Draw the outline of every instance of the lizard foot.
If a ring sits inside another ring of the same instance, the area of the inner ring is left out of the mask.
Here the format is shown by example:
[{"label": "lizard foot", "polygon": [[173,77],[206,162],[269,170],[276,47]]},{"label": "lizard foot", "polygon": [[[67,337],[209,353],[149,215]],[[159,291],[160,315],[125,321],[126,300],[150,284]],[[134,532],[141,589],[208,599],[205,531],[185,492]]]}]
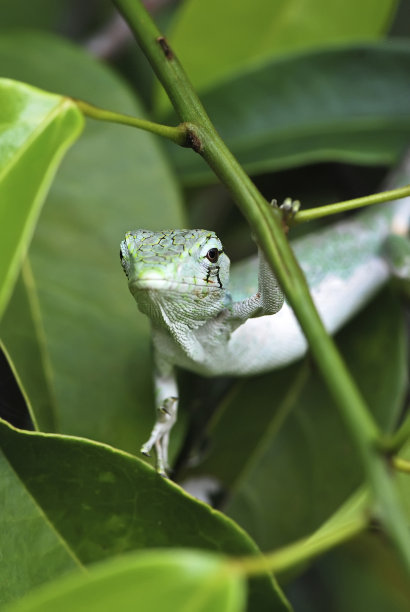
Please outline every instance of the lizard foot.
[{"label": "lizard foot", "polygon": [[178,398],[174,397],[169,397],[164,400],[157,412],[157,418],[149,439],[141,448],[141,453],[149,457],[151,449],[155,447],[157,459],[157,471],[163,476],[167,477],[167,471],[169,470],[168,457],[169,434],[176,420],[177,414],[177,410]]},{"label": "lizard foot", "polygon": [[301,205],[300,200],[294,200],[291,198],[286,198],[283,202],[279,207],[282,212],[284,216],[285,220],[292,219],[299,210]]},{"label": "lizard foot", "polygon": [[299,200],[294,200],[291,198],[286,198],[281,205],[278,206],[278,203],[276,199],[273,199],[270,203],[272,207],[278,208],[282,213],[282,221],[287,232],[289,228],[293,219],[300,208],[301,204]]}]

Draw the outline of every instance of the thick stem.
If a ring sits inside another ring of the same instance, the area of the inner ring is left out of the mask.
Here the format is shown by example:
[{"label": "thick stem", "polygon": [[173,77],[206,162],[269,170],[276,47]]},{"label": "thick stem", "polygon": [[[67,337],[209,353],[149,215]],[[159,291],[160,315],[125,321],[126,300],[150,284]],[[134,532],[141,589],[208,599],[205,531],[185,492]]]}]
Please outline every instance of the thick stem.
[{"label": "thick stem", "polygon": [[356,444],[375,499],[375,506],[382,522],[388,530],[410,573],[410,538],[385,459],[377,448],[377,442],[381,436],[375,423],[342,360],[333,341],[327,334],[312,301],[306,281],[286,238],[280,212],[269,205],[219,137],[176,57],[166,40],[160,33],[139,0],[113,0],[128,22],[166,91],[182,121],[187,123],[195,147],[229,190],[249,223],[259,243],[276,274],[309,342],[312,352],[333,397]]}]

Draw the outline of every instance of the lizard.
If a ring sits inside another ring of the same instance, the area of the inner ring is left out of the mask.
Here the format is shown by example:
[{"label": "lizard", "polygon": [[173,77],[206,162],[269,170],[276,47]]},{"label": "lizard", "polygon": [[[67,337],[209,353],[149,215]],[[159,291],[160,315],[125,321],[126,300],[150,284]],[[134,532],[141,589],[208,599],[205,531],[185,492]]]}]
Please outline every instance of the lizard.
[{"label": "lizard", "polygon": [[[244,376],[262,373],[289,364],[303,356],[307,350],[307,343],[293,311],[284,299],[282,290],[261,249],[256,256],[235,264],[230,274],[230,262],[221,242],[214,232],[201,229],[173,229],[158,231],[140,229],[127,232],[120,248],[121,263],[127,277],[129,289],[141,311],[151,319],[154,359],[154,386],[157,417],[149,439],[140,450],[148,457],[152,448],[156,450],[158,472],[167,477],[169,435],[177,417],[178,395],[175,368],[181,367],[206,376]],[[354,216],[290,242],[306,276],[313,299],[327,331],[332,335],[367,303],[392,274],[386,247],[395,239],[405,244],[407,271],[410,265],[407,235],[410,224],[410,197],[360,211]]]}]

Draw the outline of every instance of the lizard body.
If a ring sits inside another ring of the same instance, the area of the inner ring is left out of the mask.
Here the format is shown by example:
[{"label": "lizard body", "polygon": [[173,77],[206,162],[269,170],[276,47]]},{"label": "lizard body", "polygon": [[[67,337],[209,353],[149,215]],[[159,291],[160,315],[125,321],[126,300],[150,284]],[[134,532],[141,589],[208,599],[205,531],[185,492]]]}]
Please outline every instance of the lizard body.
[{"label": "lizard body", "polygon": [[[230,264],[220,241],[214,233],[206,230],[166,230],[158,232],[136,230],[127,234],[121,246],[122,265],[128,277],[129,287],[137,302],[139,309],[151,319],[155,367],[154,380],[157,411],[157,419],[150,438],[141,449],[146,455],[155,445],[159,471],[166,474],[169,433],[176,419],[178,396],[175,374],[175,365],[206,376],[230,375],[239,376],[261,373],[289,364],[302,356],[308,348],[304,336],[290,306],[284,302],[282,292],[261,251],[258,256],[235,265],[229,274]],[[313,298],[327,330],[333,334],[363,306],[387,280],[390,274],[389,264],[383,253],[383,246],[391,234],[406,235],[410,224],[410,197],[358,213],[353,219],[337,223],[320,231],[292,242],[295,253],[305,273]]]}]

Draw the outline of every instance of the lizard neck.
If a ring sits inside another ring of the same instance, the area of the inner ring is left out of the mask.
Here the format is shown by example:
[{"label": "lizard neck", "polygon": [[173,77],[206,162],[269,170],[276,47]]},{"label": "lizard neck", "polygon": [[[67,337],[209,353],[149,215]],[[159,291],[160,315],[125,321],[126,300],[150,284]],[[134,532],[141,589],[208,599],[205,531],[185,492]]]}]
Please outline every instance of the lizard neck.
[{"label": "lizard neck", "polygon": [[140,310],[149,317],[155,326],[169,328],[181,323],[190,329],[196,329],[215,317],[229,305],[229,299],[224,289],[195,287],[191,293],[180,293],[176,291],[161,290],[161,291],[148,289],[134,294]]},{"label": "lizard neck", "polygon": [[[230,296],[222,289],[216,288],[210,289],[195,286],[193,291],[189,294],[172,291],[158,291],[152,290],[140,291],[135,296],[140,310],[150,318],[156,336],[163,339],[168,336],[173,344],[177,346],[188,358],[196,362],[204,361],[206,355],[208,342],[212,341],[213,329],[212,322],[218,320],[218,315],[225,311],[230,302]],[[210,326],[209,333],[202,333]]]}]

